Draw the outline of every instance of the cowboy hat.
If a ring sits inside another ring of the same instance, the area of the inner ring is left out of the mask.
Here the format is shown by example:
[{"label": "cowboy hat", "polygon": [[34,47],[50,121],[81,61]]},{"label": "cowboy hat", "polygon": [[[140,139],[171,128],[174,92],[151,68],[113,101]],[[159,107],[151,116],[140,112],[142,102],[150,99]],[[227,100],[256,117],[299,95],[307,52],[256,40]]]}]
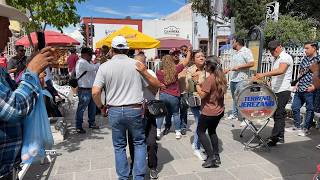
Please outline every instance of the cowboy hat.
[{"label": "cowboy hat", "polygon": [[0,16],[9,18],[11,20],[16,20],[22,22],[26,22],[28,21],[28,17],[26,15],[15,8],[8,5],[7,6],[6,0],[0,0]]}]

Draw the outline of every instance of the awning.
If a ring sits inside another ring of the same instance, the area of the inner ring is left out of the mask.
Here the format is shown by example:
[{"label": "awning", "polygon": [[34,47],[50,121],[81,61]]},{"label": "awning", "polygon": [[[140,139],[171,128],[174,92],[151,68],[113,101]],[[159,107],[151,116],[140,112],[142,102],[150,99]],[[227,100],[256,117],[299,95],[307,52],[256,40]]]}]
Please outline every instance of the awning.
[{"label": "awning", "polygon": [[222,46],[218,49],[222,51],[223,50],[227,50],[231,49],[231,44],[226,44]]},{"label": "awning", "polygon": [[160,40],[160,48],[157,49],[167,49],[169,50],[173,48],[178,48],[182,46],[183,45],[187,45],[189,48],[191,45],[190,40],[182,38],[176,37],[163,37],[165,38],[161,38],[157,39]]},{"label": "awning", "polygon": [[[44,33],[45,37],[45,41],[47,46],[65,46],[80,45],[80,42],[79,42],[71,37],[61,33],[53,31],[45,31]],[[28,47],[30,46],[30,43],[28,39],[27,35],[16,41],[16,45],[22,45]],[[38,43],[37,36],[35,32],[32,32],[31,34],[31,38],[33,43],[36,44]]]},{"label": "awning", "polygon": [[160,42],[152,37],[142,33],[128,26],[124,26],[124,27],[114,32],[108,36],[100,40],[96,43],[96,48],[100,48],[104,45],[106,45],[110,47],[112,41],[115,36],[124,36],[128,42],[130,49],[150,49],[159,47],[160,43]]}]

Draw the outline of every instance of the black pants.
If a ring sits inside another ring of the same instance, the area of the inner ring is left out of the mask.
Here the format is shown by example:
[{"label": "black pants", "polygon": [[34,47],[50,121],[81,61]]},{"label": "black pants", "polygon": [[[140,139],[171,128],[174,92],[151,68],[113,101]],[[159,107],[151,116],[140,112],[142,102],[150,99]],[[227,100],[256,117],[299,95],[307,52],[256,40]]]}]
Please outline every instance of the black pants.
[{"label": "black pants", "polygon": [[[156,118],[152,115],[150,114],[148,110],[146,110],[145,116],[147,124],[146,125],[146,131],[145,129],[146,135],[146,139],[148,158],[148,167],[151,169],[156,169],[157,167],[157,161],[158,163],[157,154],[158,146],[156,140],[156,126],[157,128],[156,122]],[[132,137],[129,132],[128,135],[128,140],[130,155],[132,162],[132,164],[133,166],[134,158],[134,148],[133,144]],[[133,167],[132,165],[131,167],[131,168]]]},{"label": "black pants", "polygon": [[187,93],[183,94],[181,94],[180,99],[181,97],[180,102],[180,113],[181,125],[181,129],[185,129],[187,128],[188,114],[188,105],[186,101],[186,99]]},{"label": "black pants", "polygon": [[[221,115],[215,116],[206,116],[202,114],[200,116],[197,129],[197,133],[199,137],[200,142],[204,148],[207,155],[208,155],[208,159],[212,159],[213,158],[215,154],[219,154],[219,144],[218,137],[216,133],[216,129],[218,125],[221,118],[223,117],[224,113],[219,114]],[[206,131],[208,130],[210,141],[209,140],[206,135]]]},{"label": "black pants", "polygon": [[291,96],[291,92],[289,91],[282,91],[284,92],[277,93],[275,94],[277,99],[277,108],[273,116],[274,120],[274,126],[272,132],[271,138],[274,140],[276,140],[279,138],[277,137],[284,138],[285,120],[286,116],[286,112],[285,108]]}]

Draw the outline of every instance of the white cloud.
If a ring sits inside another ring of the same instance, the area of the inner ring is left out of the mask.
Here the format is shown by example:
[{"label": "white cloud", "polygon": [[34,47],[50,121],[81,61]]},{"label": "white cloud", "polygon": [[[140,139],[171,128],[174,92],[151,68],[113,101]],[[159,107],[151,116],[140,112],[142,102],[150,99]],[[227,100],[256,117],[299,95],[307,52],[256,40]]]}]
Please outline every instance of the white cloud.
[{"label": "white cloud", "polygon": [[94,11],[108,14],[115,15],[124,15],[122,12],[114,10],[110,8],[106,7],[98,7],[94,6],[93,9]]},{"label": "white cloud", "polygon": [[103,7],[91,6],[91,8],[92,10],[97,12],[104,13],[112,15],[121,16],[129,16],[141,18],[159,18],[165,16],[161,14],[156,12],[151,13],[143,12],[141,11],[145,8],[138,6],[129,6],[129,10],[121,12],[122,11],[115,10],[108,7]]}]

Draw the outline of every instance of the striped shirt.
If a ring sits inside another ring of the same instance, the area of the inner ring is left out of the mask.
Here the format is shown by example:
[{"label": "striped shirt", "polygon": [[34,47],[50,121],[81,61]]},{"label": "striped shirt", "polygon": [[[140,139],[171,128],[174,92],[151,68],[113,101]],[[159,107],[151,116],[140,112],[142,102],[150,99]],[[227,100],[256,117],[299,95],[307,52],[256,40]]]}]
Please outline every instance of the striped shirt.
[{"label": "striped shirt", "polygon": [[306,56],[306,58],[305,56],[300,64],[299,68],[299,72],[300,76],[304,74],[304,73],[308,73],[305,76],[300,79],[298,84],[297,91],[298,92],[306,92],[308,87],[312,84],[312,73],[313,72],[309,71],[308,72],[310,65],[316,62],[319,62],[319,56],[312,57],[310,58]]},{"label": "striped shirt", "polygon": [[13,170],[14,165],[20,163],[20,152],[22,144],[22,126],[23,120],[31,111],[33,107],[37,95],[36,91],[37,91],[41,88],[36,84],[40,82],[39,81],[37,74],[29,72],[27,69],[25,73],[22,77],[19,87],[15,90],[15,85],[11,80],[9,75],[4,68],[0,68],[0,177],[7,175]]}]

